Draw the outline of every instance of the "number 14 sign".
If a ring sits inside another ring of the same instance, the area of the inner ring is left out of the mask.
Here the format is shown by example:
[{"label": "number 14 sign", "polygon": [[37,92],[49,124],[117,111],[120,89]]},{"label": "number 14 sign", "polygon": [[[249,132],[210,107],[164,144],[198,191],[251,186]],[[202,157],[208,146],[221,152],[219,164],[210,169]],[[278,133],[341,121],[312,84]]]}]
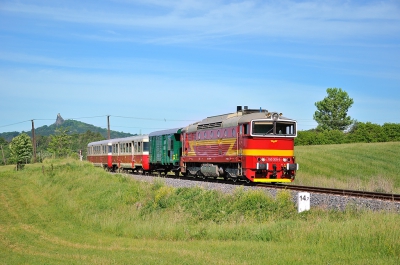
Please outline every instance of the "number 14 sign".
[{"label": "number 14 sign", "polygon": [[298,213],[305,211],[311,210],[310,209],[310,193],[306,192],[299,192],[298,195]]}]

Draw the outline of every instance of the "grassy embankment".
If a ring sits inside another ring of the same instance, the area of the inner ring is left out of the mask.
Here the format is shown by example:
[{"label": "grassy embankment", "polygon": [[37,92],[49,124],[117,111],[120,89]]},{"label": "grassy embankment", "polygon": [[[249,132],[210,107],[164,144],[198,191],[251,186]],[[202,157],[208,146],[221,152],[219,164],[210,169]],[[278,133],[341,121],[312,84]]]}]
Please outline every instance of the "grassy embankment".
[{"label": "grassy embankment", "polygon": [[0,167],[0,263],[7,264],[220,264],[398,264],[400,260],[400,217],[398,213],[380,213],[362,212],[350,209],[344,212],[328,211],[317,209],[298,214],[287,193],[282,191],[275,200],[260,192],[245,192],[240,188],[232,195],[195,188],[183,188],[177,189],[165,186],[161,180],[153,184],[138,182],[120,175],[111,175],[85,162],[52,160],[41,164],[29,165],[21,172],[12,171],[12,167]]}]

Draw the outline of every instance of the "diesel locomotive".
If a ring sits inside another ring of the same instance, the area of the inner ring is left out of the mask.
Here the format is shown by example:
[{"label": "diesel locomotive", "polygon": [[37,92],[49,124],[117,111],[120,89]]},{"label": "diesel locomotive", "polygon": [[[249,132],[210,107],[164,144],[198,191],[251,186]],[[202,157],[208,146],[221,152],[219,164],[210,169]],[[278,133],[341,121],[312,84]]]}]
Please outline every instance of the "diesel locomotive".
[{"label": "diesel locomotive", "polygon": [[199,178],[221,178],[235,182],[239,180],[247,182],[292,182],[299,167],[295,160],[294,151],[294,139],[297,135],[297,125],[296,121],[285,117],[280,113],[268,111],[264,109],[249,109],[245,107],[238,106],[236,112],[209,117],[185,127],[153,132],[148,135],[135,136],[89,143],[88,148],[88,161],[112,171],[121,170],[143,173],[150,172],[157,172],[167,174],[172,171],[175,175],[191,176]]}]

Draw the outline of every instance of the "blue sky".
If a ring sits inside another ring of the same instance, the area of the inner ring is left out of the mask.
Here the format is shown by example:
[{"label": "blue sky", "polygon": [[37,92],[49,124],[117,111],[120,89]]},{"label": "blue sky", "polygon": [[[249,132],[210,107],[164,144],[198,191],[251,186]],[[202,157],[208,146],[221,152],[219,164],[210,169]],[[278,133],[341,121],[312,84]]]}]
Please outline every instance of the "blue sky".
[{"label": "blue sky", "polygon": [[312,115],[316,110],[314,103],[323,99],[329,87],[343,88],[355,102],[348,113],[355,120],[380,124],[387,122],[400,123],[400,1],[223,1],[125,0],[103,1],[68,1],[0,0],[0,132],[31,130],[31,120],[35,119],[35,127],[53,124],[59,112],[64,119],[74,119],[105,128],[109,114],[112,130],[134,133],[148,133],[160,129],[180,127],[209,116],[234,112],[239,105],[281,112],[286,116],[297,120],[299,129],[306,130],[317,127]]}]

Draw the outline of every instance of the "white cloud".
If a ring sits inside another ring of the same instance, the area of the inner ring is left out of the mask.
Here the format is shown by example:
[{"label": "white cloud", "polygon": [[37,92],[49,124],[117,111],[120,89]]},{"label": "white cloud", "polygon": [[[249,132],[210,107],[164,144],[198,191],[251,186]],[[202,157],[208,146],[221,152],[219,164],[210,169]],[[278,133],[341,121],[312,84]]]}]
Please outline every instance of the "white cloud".
[{"label": "white cloud", "polygon": [[[105,6],[72,2],[54,6],[50,4],[9,2],[3,5],[1,12],[54,21],[82,24],[91,27],[107,27],[109,32],[114,32],[118,29],[141,35],[140,41],[179,42],[197,41],[230,36],[262,36],[267,37],[315,39],[326,40],[387,36],[400,35],[400,11],[399,4],[394,1],[381,2],[373,1],[360,3],[356,1],[253,1],[118,1],[111,5]],[[157,37],[146,35],[148,30],[157,32]]]}]

